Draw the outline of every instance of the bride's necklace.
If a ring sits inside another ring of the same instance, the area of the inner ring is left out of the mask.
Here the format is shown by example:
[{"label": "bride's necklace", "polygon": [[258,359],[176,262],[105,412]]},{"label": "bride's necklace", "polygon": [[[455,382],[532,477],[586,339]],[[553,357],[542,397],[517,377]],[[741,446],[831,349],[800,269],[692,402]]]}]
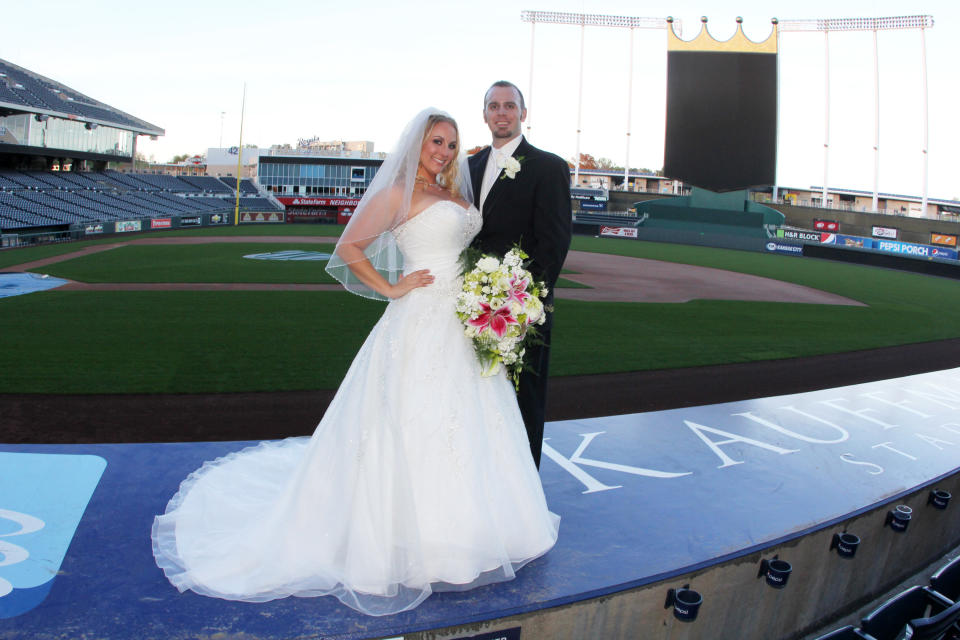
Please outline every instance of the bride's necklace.
[{"label": "bride's necklace", "polygon": [[432,187],[434,188],[443,189],[442,185],[435,183],[428,182],[426,179],[418,175],[415,179],[415,183],[422,185],[424,189]]}]

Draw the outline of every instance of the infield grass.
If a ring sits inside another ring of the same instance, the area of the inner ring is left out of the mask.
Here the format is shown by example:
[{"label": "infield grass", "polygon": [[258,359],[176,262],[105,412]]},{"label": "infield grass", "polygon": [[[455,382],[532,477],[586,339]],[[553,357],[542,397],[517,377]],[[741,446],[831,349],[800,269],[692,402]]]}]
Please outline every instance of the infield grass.
[{"label": "infield grass", "polygon": [[[383,305],[341,292],[93,292],[53,290],[0,300],[0,393],[85,393],[262,391],[336,388],[364,337],[382,312]],[[576,237],[572,248],[728,269],[819,288],[864,302],[867,307],[699,300],[683,304],[604,303],[558,300],[550,373],[557,376],[679,367],[805,356],[960,337],[960,281],[820,260],[686,246]],[[182,266],[181,277],[222,269],[220,277],[236,282],[235,257],[223,256],[209,264]],[[101,275],[115,281],[145,255],[115,249],[99,255],[115,254],[125,260],[97,267]],[[323,250],[317,245],[284,245],[283,249]],[[127,249],[185,249],[189,246],[127,247]],[[257,269],[270,269],[269,264],[239,259]],[[322,273],[318,262],[295,265]],[[255,252],[265,252],[266,244],[255,244]]]},{"label": "infield grass", "polygon": [[308,283],[335,284],[336,280],[324,271],[326,260],[269,260],[245,258],[249,255],[295,250],[311,252],[331,253],[335,246],[331,244],[211,243],[196,245],[128,245],[45,266],[36,270],[54,276],[87,283],[172,283],[176,282],[207,283],[278,283],[295,284]]},{"label": "infield grass", "polygon": [[148,238],[174,237],[261,236],[298,236],[339,237],[345,225],[306,224],[271,224],[265,225],[226,226],[142,233],[128,235],[120,234],[74,242],[59,243],[9,249],[0,251],[0,269],[33,261],[76,252],[86,247],[105,244],[116,244]]}]

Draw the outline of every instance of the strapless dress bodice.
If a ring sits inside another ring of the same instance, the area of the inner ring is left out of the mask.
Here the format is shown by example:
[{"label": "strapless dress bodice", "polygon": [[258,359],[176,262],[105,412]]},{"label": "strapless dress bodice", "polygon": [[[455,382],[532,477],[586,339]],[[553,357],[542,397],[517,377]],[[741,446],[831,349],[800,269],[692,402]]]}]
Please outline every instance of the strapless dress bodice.
[{"label": "strapless dress bodice", "polygon": [[436,279],[437,283],[455,278],[460,274],[459,256],[480,230],[482,219],[480,212],[472,205],[465,209],[453,201],[441,200],[431,205],[395,229],[393,233],[404,258],[404,274],[428,268]]}]

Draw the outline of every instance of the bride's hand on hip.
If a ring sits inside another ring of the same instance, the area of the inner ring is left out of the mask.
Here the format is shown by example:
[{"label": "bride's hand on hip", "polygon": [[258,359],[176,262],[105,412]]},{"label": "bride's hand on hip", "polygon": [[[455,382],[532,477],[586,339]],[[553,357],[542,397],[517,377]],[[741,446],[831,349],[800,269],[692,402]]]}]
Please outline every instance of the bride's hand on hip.
[{"label": "bride's hand on hip", "polygon": [[434,282],[434,276],[430,274],[429,269],[424,269],[412,272],[400,278],[397,283],[392,286],[389,293],[387,294],[389,298],[394,299],[400,298],[416,288],[427,286]]}]

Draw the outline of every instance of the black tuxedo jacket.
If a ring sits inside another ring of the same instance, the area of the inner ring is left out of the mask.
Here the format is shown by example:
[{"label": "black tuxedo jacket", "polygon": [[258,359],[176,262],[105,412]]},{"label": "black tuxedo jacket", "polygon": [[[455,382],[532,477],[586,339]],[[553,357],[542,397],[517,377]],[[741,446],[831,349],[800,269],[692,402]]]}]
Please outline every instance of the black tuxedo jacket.
[{"label": "black tuxedo jacket", "polygon": [[[532,260],[529,269],[535,277],[544,281],[551,291],[547,301],[552,299],[555,285],[570,244],[572,229],[569,168],[566,161],[551,153],[535,148],[523,139],[512,156],[520,162],[520,169],[512,179],[502,172],[492,186],[482,209],[483,221],[482,228],[472,243],[482,251],[503,256],[515,244],[519,244]],[[479,209],[483,174],[492,148],[488,146],[468,159],[472,182],[474,202]]]}]

